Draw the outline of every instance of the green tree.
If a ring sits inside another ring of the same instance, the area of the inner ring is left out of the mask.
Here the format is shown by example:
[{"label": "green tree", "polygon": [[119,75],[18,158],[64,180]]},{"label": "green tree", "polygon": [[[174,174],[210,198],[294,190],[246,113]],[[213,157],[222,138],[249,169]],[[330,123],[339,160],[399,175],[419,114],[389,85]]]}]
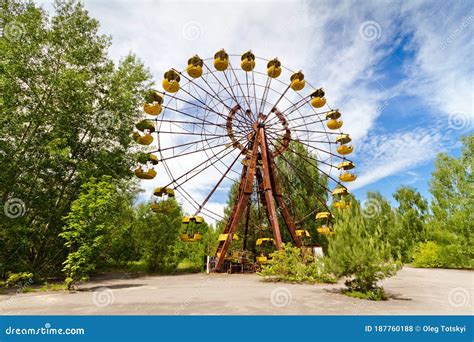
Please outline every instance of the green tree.
[{"label": "green tree", "polygon": [[2,206],[12,199],[20,200],[23,205],[23,215],[14,219],[1,215],[0,224],[1,247],[0,258],[0,277],[10,270],[39,272],[49,274],[59,271],[64,253],[62,240],[58,236],[64,224],[63,217],[67,215],[83,184],[91,178],[109,175],[116,179],[129,178],[132,161],[130,132],[140,113],[141,94],[148,85],[149,73],[133,55],[125,56],[116,67],[107,54],[111,38],[98,34],[99,23],[89,16],[83,5],[75,1],[55,1],[55,16],[50,16],[31,1],[1,1],[1,13],[6,33],[0,40],[0,124],[0,195]]},{"label": "green tree", "polygon": [[[462,139],[464,145],[460,158],[455,158],[443,153],[438,154],[435,164],[435,168],[430,183],[430,191],[432,195],[431,209],[433,216],[428,225],[428,239],[439,245],[439,264],[443,267],[474,267],[474,250],[472,238],[474,217],[474,190],[473,173],[474,134]],[[432,250],[431,245],[421,245],[420,248],[428,247]],[[417,254],[422,255],[423,251],[418,250]]]},{"label": "green tree", "polygon": [[[316,157],[309,152],[305,145],[297,142],[292,142],[289,147],[288,153],[285,153],[277,159],[276,163],[278,175],[282,186],[282,191],[285,195],[285,202],[288,208],[299,228],[308,230],[311,235],[311,240],[306,243],[323,245],[325,249],[327,245],[327,238],[315,232],[318,224],[315,220],[315,213],[327,210],[325,204],[328,198],[328,179],[326,175],[318,169],[319,166]],[[290,242],[291,238],[287,229],[282,229],[284,241]],[[284,220],[280,217],[280,226],[285,227]]]},{"label": "green tree", "polygon": [[60,236],[66,240],[65,245],[69,251],[64,264],[64,270],[66,274],[66,284],[69,289],[75,281],[87,279],[90,274],[95,270],[98,263],[103,259],[100,257],[106,245],[106,235],[116,227],[123,224],[121,215],[115,214],[123,211],[123,206],[124,201],[120,199],[122,195],[112,180],[110,176],[105,176],[100,180],[93,178],[88,182],[81,185],[81,192],[79,196],[73,203],[70,212],[65,218],[66,226]]},{"label": "green tree", "polygon": [[328,260],[330,269],[339,277],[343,276],[349,278],[346,282],[349,292],[359,292],[371,299],[380,299],[384,297],[383,292],[377,285],[378,281],[386,277],[394,275],[398,269],[398,264],[392,261],[389,244],[382,239],[382,234],[383,228],[378,224],[372,232],[371,230],[370,223],[361,213],[359,205],[353,201],[351,209],[346,209],[341,213],[338,216],[334,226],[335,234],[330,238],[329,245],[329,256]]},{"label": "green tree", "polygon": [[141,258],[145,263],[147,271],[152,272],[169,272],[175,270],[178,264],[179,260],[174,252],[175,247],[179,242],[179,231],[181,227],[182,212],[180,207],[174,199],[170,199],[161,203],[163,210],[159,213],[151,212],[149,204],[141,204],[137,209],[137,215],[135,225],[135,233],[136,238],[140,243],[140,250]]},{"label": "green tree", "polygon": [[425,241],[426,237],[426,221],[428,217],[428,202],[414,188],[406,186],[401,186],[396,191],[393,196],[398,203],[398,208],[396,209],[397,219],[396,229],[394,229],[390,239],[392,251],[399,255],[404,263],[412,261],[413,248],[420,242]]}]

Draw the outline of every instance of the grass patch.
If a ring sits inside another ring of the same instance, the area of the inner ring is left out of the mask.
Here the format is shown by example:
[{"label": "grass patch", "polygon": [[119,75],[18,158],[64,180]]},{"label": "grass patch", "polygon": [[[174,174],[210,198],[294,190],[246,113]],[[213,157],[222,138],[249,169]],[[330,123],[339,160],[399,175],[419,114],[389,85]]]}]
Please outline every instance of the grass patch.
[{"label": "grass patch", "polygon": [[377,287],[376,289],[370,290],[366,292],[357,291],[357,290],[346,289],[342,290],[342,293],[350,297],[361,299],[376,301],[383,301],[388,300],[388,298],[383,288]]},{"label": "grass patch", "polygon": [[202,265],[196,265],[196,264],[189,261],[181,261],[176,268],[175,273],[197,273],[202,272]]},{"label": "grass patch", "polygon": [[51,284],[45,283],[40,289],[40,291],[44,292],[49,291],[63,291],[67,289],[66,285],[63,283],[57,283]]}]

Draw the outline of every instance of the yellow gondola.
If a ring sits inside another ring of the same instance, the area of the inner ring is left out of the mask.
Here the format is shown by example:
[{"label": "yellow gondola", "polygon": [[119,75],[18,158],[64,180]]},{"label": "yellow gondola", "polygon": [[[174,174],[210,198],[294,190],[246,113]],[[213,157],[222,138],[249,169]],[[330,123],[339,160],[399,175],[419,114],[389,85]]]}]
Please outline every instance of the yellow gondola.
[{"label": "yellow gondola", "polygon": [[162,211],[160,205],[157,203],[152,203],[150,206],[151,210],[156,213],[158,213]]},{"label": "yellow gondola", "polygon": [[295,231],[296,235],[300,237],[309,237],[311,236],[309,232],[306,230],[302,229],[298,229],[296,230]]},{"label": "yellow gondola", "polygon": [[347,134],[341,134],[336,137],[336,143],[338,143],[341,145],[336,148],[337,152],[342,155],[346,155],[351,153],[353,152],[353,148],[354,147],[345,145],[346,144],[352,141],[349,135]]},{"label": "yellow gondola", "polygon": [[157,165],[159,162],[158,157],[155,155],[151,153],[140,153],[137,158],[138,163],[144,164],[148,164]]},{"label": "yellow gondola", "polygon": [[337,152],[342,155],[347,155],[353,152],[353,146],[342,145],[336,148]]},{"label": "yellow gondola", "polygon": [[244,53],[241,57],[241,67],[244,71],[248,72],[252,71],[255,67],[256,64],[255,59],[255,55],[249,50],[248,52]]},{"label": "yellow gondola", "polygon": [[136,176],[140,179],[145,179],[147,180],[152,179],[156,177],[157,173],[153,168],[150,168],[146,171],[145,171],[140,167],[138,167],[134,172]]},{"label": "yellow gondola", "polygon": [[275,242],[273,238],[258,238],[256,241],[256,246],[259,246],[263,244],[263,243],[270,242],[274,244],[275,244]]},{"label": "yellow gondola", "polygon": [[203,217],[199,216],[184,216],[182,219],[182,224],[189,224],[190,222],[194,222],[196,224],[200,224],[204,222],[204,221]]},{"label": "yellow gondola", "polygon": [[161,104],[155,103],[151,104],[149,103],[145,103],[144,106],[144,110],[146,114],[150,115],[155,116],[159,115],[162,111],[162,107]]},{"label": "yellow gondola", "polygon": [[298,91],[303,89],[305,85],[304,74],[300,71],[295,73],[290,77],[290,82],[291,80],[290,86],[293,90]]},{"label": "yellow gondola", "polygon": [[144,146],[150,145],[153,141],[154,139],[152,135],[148,133],[142,136],[138,132],[134,132],[131,137],[135,140],[134,141],[141,145],[146,145]]},{"label": "yellow gondola", "polygon": [[196,233],[191,234],[185,233],[181,233],[180,235],[180,239],[185,242],[196,242],[202,240],[202,234],[198,232]]},{"label": "yellow gondola", "polygon": [[275,58],[267,63],[267,75],[272,78],[276,78],[280,76],[281,72],[282,72],[281,63],[277,58]]},{"label": "yellow gondola", "polygon": [[355,168],[355,164],[351,161],[342,161],[344,162],[340,162],[337,167],[340,171],[341,169],[345,170],[350,170],[354,168]]},{"label": "yellow gondola", "polygon": [[168,211],[173,208],[174,208],[175,204],[171,203],[167,201],[154,201],[150,206],[151,210],[156,213],[162,213],[166,214],[170,212]]},{"label": "yellow gondola", "polygon": [[318,233],[324,235],[333,235],[334,233],[334,232],[330,227],[326,226],[320,226],[322,227],[318,227],[317,230]]},{"label": "yellow gondola", "polygon": [[[230,234],[220,234],[218,238],[218,241],[226,241],[229,235]],[[239,240],[238,234],[235,234],[234,232],[232,239],[233,240]]]},{"label": "yellow gondola", "polygon": [[155,131],[155,127],[154,123],[150,120],[145,119],[139,122],[134,126],[140,131],[143,132],[147,131],[151,133]]},{"label": "yellow gondola", "polygon": [[332,110],[327,113],[326,115],[326,119],[336,120],[340,118],[341,117],[341,113],[336,109],[337,110]]},{"label": "yellow gondola", "polygon": [[[181,233],[179,238],[183,241],[188,242],[194,242],[199,241],[202,239],[202,235],[198,232],[194,233],[189,233],[185,232],[187,233]],[[182,219],[182,224],[186,226],[193,222],[193,223],[198,224],[198,225],[203,223],[204,221],[203,217],[199,216],[184,216]]]},{"label": "yellow gondola", "polygon": [[339,177],[339,179],[343,182],[350,182],[354,181],[357,177],[358,176],[352,173],[346,172],[347,173],[342,173]]},{"label": "yellow gondola", "polygon": [[269,258],[266,256],[262,254],[257,256],[256,257],[256,262],[260,264],[267,264],[269,262]]},{"label": "yellow gondola", "polygon": [[180,88],[179,81],[180,83],[180,77],[179,73],[175,70],[171,69],[166,72],[165,71],[163,82],[162,80],[162,85],[166,92],[174,93],[177,92]]},{"label": "yellow gondola", "polygon": [[155,90],[151,90],[145,95],[145,99],[144,110],[146,114],[154,116],[159,115],[162,111],[163,96]]},{"label": "yellow gondola", "polygon": [[193,78],[200,78],[203,72],[202,66],[203,68],[203,60],[197,55],[195,55],[188,60],[188,65],[186,70],[189,76]]},{"label": "yellow gondola", "polygon": [[337,201],[333,202],[333,206],[338,209],[343,209],[350,208],[351,206],[351,202],[343,200],[339,200],[341,201]]},{"label": "yellow gondola", "polygon": [[316,108],[320,108],[324,106],[326,104],[325,93],[323,89],[322,88],[318,88],[320,89],[316,89],[310,96],[311,96],[311,105]]},{"label": "yellow gondola", "polygon": [[333,196],[345,196],[349,194],[347,188],[343,187],[338,187],[334,189],[332,193]]},{"label": "yellow gondola", "polygon": [[175,193],[173,189],[171,188],[159,187],[155,188],[155,189],[153,194],[158,197],[165,197],[163,196],[171,197],[175,197]]},{"label": "yellow gondola", "polygon": [[343,124],[343,121],[339,120],[336,120],[332,119],[328,121],[327,124],[326,124],[329,129],[333,130],[341,128]]},{"label": "yellow gondola", "polygon": [[328,219],[330,220],[334,218],[334,216],[329,212],[318,212],[315,217],[315,219]]},{"label": "yellow gondola", "polygon": [[159,162],[158,157],[155,155],[151,153],[148,153],[147,156],[147,161],[153,164],[153,165],[157,165]]},{"label": "yellow gondola", "polygon": [[352,140],[348,134],[341,134],[336,137],[336,142],[342,145],[351,142]]},{"label": "yellow gondola", "polygon": [[223,71],[227,69],[229,65],[229,57],[227,53],[226,53],[224,49],[222,49],[215,53],[214,58],[214,67],[219,71]]}]

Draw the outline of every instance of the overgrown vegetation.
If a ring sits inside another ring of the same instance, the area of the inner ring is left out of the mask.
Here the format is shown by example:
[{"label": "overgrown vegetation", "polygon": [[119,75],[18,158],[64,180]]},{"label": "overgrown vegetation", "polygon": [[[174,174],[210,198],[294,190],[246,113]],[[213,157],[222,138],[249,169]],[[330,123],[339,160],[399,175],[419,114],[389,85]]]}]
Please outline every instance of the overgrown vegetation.
[{"label": "overgrown vegetation", "polygon": [[[150,204],[142,200],[138,204],[139,191],[130,171],[141,152],[134,149],[130,135],[134,123],[138,120],[144,91],[151,86],[150,73],[134,55],[127,55],[117,65],[107,56],[111,38],[98,33],[99,23],[76,1],[56,1],[56,14],[51,16],[32,2],[13,0],[1,3],[2,22],[20,26],[18,39],[0,38],[0,195],[2,206],[0,214],[0,286],[26,288],[32,284],[59,277],[65,278],[67,289],[95,273],[115,271],[165,273],[201,270],[205,254],[214,254],[218,232],[222,231],[225,220],[218,222],[216,232],[204,223],[200,228],[203,238],[202,242],[186,244],[180,242],[182,207],[174,200],[161,201],[158,214],[150,210]],[[311,232],[310,244],[320,244],[328,256],[315,261],[312,256],[288,245],[273,254],[273,261],[260,272],[267,279],[275,281],[306,282],[331,282],[340,277],[347,278],[347,295],[372,299],[384,299],[384,294],[377,281],[394,274],[403,262],[419,267],[474,268],[473,223],[473,168],[474,134],[464,138],[462,155],[457,158],[441,153],[437,158],[430,185],[431,203],[412,187],[402,186],[394,194],[396,206],[378,193],[368,193],[365,208],[353,199],[351,209],[337,215],[334,236],[328,238],[316,233],[315,216],[305,216],[310,210],[321,211],[324,207],[317,197],[327,200],[327,177],[316,169],[316,160],[302,144],[292,142],[287,153],[277,160],[277,170],[288,207],[303,228]],[[255,251],[255,240],[268,232],[262,208],[253,204],[249,213],[249,225],[255,227],[255,233],[234,243],[236,247]],[[238,189],[233,185],[225,213],[227,218]],[[287,242],[292,239],[284,229],[281,237]],[[245,228],[242,223],[237,229],[241,237]]]},{"label": "overgrown vegetation", "polygon": [[[335,234],[329,237],[327,256],[314,263],[308,263],[296,250],[286,247],[272,255],[276,258],[260,273],[267,280],[295,282],[304,281],[314,281],[316,274],[328,274],[338,278],[344,277],[346,288],[343,293],[354,297],[375,300],[387,299],[384,290],[377,284],[380,280],[394,275],[404,263],[411,263],[416,267],[473,268],[474,255],[472,241],[472,214],[474,210],[472,198],[472,152],[474,148],[474,135],[463,138],[464,148],[458,160],[441,153],[438,157],[430,188],[433,198],[431,205],[413,188],[402,186],[393,195],[399,206],[393,209],[389,202],[378,193],[368,193],[365,207],[361,207],[358,201],[352,198],[351,208],[337,212],[334,228]],[[323,272],[316,272],[318,261],[324,264]]]},{"label": "overgrown vegetation", "polygon": [[259,275],[263,276],[266,281],[276,281],[301,283],[302,282],[317,283],[315,282],[326,283],[333,283],[338,280],[330,273],[325,265],[325,259],[321,259],[315,260],[310,249],[303,251],[299,248],[291,246],[291,244],[282,244],[281,249],[270,254],[272,258],[268,265],[263,268]]}]

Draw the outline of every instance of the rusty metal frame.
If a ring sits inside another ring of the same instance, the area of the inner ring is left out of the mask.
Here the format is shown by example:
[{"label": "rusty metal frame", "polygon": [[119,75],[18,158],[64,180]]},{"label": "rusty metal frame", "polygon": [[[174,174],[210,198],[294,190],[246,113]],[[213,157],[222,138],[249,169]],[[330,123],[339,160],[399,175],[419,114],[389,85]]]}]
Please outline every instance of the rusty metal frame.
[{"label": "rusty metal frame", "polygon": [[[224,262],[235,232],[245,210],[248,206],[250,198],[253,192],[254,180],[256,178],[259,191],[264,196],[260,196],[260,200],[266,209],[266,214],[272,230],[277,250],[281,247],[282,241],[280,228],[278,220],[277,206],[289,231],[296,246],[301,247],[302,243],[300,238],[296,233],[296,226],[287,208],[284,200],[274,164],[274,154],[269,150],[264,125],[255,125],[255,133],[251,145],[251,152],[247,150],[241,150],[248,156],[247,160],[243,165],[242,175],[240,180],[237,198],[230,215],[223,233],[228,235],[225,241],[220,241],[216,251],[217,259],[215,270],[219,271]],[[261,161],[261,172],[258,168]]]}]

